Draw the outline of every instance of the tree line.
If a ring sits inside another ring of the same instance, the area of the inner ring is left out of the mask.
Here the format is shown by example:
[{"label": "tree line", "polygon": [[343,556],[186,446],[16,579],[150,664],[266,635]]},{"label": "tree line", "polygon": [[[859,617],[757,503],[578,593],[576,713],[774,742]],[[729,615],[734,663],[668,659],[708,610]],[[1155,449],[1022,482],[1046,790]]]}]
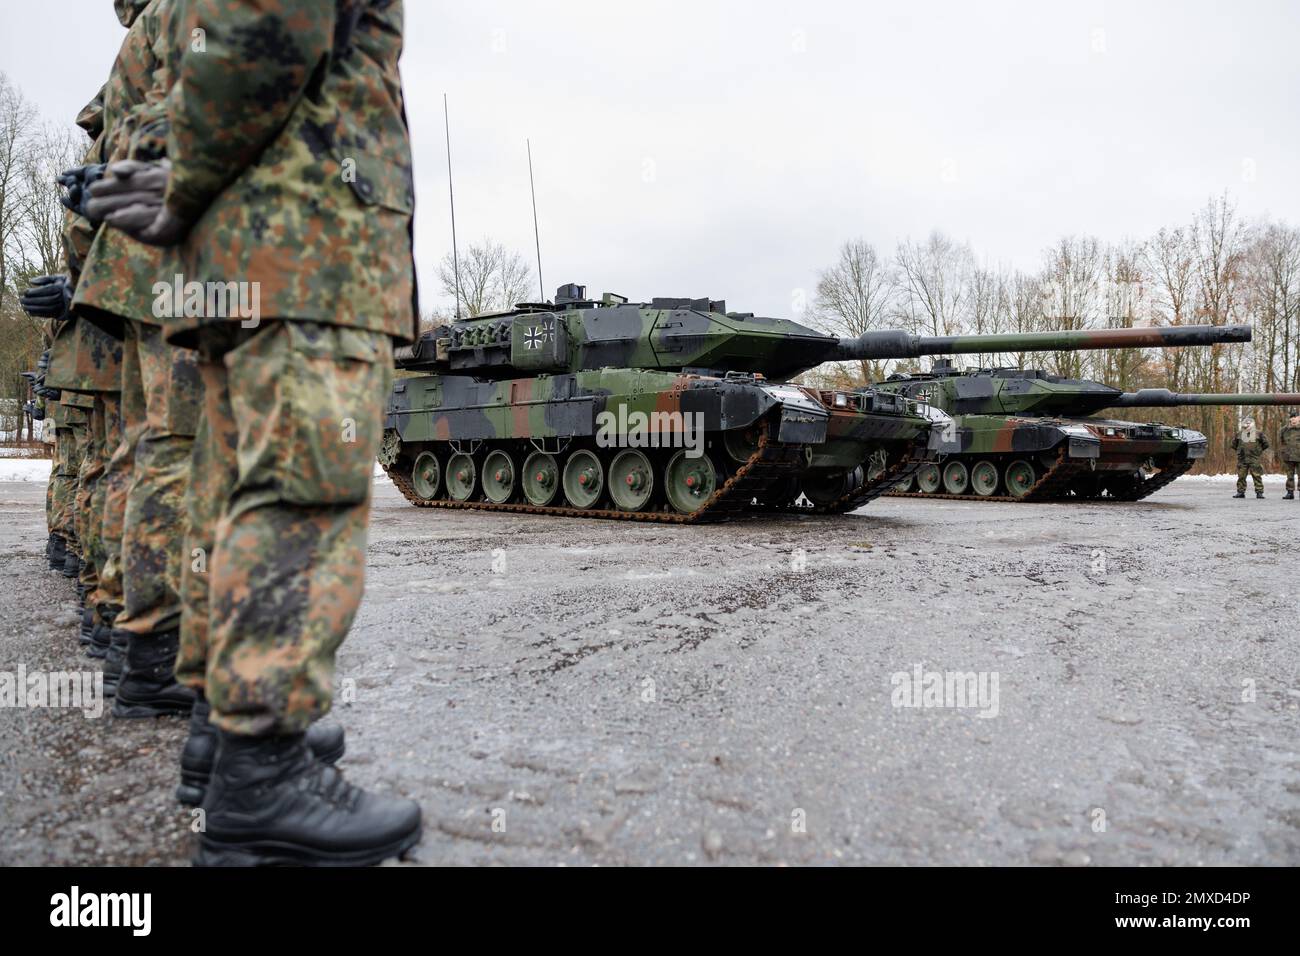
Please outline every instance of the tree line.
[{"label": "tree line", "polygon": [[[1227,194],[1208,201],[1187,223],[1160,229],[1150,238],[1109,243],[1089,235],[1066,235],[1044,251],[1037,270],[1013,269],[980,261],[971,246],[936,230],[923,240],[903,240],[889,256],[862,238],[843,243],[836,263],[821,271],[805,321],[829,333],[855,336],[870,330],[896,328],[931,336],[1200,324],[1251,324],[1255,333],[1251,344],[1198,348],[955,356],[957,366],[1037,368],[1063,376],[1095,379],[1125,390],[1158,386],[1184,392],[1300,392],[1300,229],[1274,220],[1245,220]],[[1242,415],[1250,414],[1274,437],[1288,412],[1287,408],[1191,407],[1107,412],[1112,417],[1177,424],[1206,433],[1211,452],[1199,470],[1212,473],[1235,470],[1235,458],[1227,447]],[[922,370],[924,362],[861,361],[818,369],[812,381],[841,387],[881,380],[893,372]]]}]

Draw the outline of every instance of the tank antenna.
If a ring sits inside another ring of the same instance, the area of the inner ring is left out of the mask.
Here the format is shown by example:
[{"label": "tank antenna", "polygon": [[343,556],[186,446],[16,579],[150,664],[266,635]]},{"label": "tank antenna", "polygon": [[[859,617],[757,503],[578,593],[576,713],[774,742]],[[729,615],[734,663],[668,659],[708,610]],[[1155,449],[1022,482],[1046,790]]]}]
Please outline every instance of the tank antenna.
[{"label": "tank antenna", "polygon": [[532,202],[538,274],[540,301],[544,303],[547,301],[545,295],[540,252],[540,242],[536,202],[536,197],[531,154],[531,142],[526,139],[528,158],[530,182],[530,189],[532,197]]},{"label": "tank antenna", "polygon": [[453,249],[453,261],[456,307],[456,321],[461,319],[461,289],[459,279],[458,254],[454,206],[454,190],[452,178],[452,170],[447,99],[448,94],[444,93],[444,119],[448,172],[449,193]]}]

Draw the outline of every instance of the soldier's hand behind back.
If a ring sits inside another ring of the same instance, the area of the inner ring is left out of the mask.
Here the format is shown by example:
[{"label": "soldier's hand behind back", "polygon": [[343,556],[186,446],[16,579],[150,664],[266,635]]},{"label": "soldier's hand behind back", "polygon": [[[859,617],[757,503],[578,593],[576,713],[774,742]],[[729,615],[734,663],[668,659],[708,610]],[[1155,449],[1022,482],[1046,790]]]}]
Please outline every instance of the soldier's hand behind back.
[{"label": "soldier's hand behind back", "polygon": [[188,226],[166,208],[163,201],[170,175],[170,164],[165,160],[156,163],[133,160],[123,160],[109,165],[106,175],[91,187],[88,208],[93,216],[147,244],[163,246],[175,244],[183,238]]},{"label": "soldier's hand behind back", "polygon": [[28,315],[41,318],[60,319],[66,315],[72,299],[72,290],[69,277],[65,275],[47,275],[34,278],[31,285],[20,297],[20,303],[23,309]]}]

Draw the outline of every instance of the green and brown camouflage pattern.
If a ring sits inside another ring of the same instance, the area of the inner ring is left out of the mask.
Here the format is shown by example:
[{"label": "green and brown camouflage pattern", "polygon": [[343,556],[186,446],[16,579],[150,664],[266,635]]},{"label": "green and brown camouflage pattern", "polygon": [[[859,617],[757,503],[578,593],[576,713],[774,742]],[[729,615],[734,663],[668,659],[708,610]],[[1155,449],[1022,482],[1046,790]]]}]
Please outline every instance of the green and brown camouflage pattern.
[{"label": "green and brown camouflage pattern", "polygon": [[[173,165],[166,201],[170,211],[193,227],[178,251],[185,280],[206,283],[243,282],[258,290],[261,317],[313,321],[385,333],[409,342],[417,330],[410,226],[414,207],[412,168],[398,64],[402,44],[403,4],[397,0],[269,0],[255,5],[226,0],[177,0],[177,45],[185,47],[167,103],[167,153]],[[226,324],[239,316],[200,315],[179,317],[168,332],[191,346],[195,330],[206,323]],[[198,53],[187,46],[190,28],[204,29],[206,49]]]},{"label": "green and brown camouflage pattern", "polygon": [[[664,495],[668,472],[687,422],[698,429],[716,484],[739,494],[737,481],[746,482],[744,503],[768,508],[792,506],[801,493],[818,509],[847,510],[873,498],[884,473],[912,469],[930,453],[938,414],[897,396],[821,391],[782,380],[833,353],[840,341],[787,320],[728,313],[724,303],[703,299],[657,299],[635,306],[614,295],[588,301],[581,286],[562,286],[553,305],[522,305],[513,312],[477,317],[426,334],[413,347],[399,350],[398,367],[436,373],[402,378],[395,382],[381,462],[415,504],[446,504],[451,490],[422,495],[411,484],[418,463],[433,455],[442,469],[461,450],[480,466],[491,456],[507,455],[512,475],[520,475],[534,451],[551,456],[553,466],[563,471],[578,452],[589,452],[612,469],[621,449],[644,451],[655,497],[629,510],[609,492],[593,503],[571,508],[566,494],[541,506],[520,487],[492,506],[581,513],[658,520],[673,505]],[[729,499],[721,517],[734,515],[736,501]],[[481,501],[473,496],[455,503],[473,507]],[[766,488],[757,480],[760,473],[773,479]],[[778,466],[770,456],[789,458]]]},{"label": "green and brown camouflage pattern", "polygon": [[[1300,462],[1300,412],[1280,428],[1277,454],[1285,462]],[[1296,407],[1300,409],[1300,402],[1296,402]]]},{"label": "green and brown camouflage pattern", "polygon": [[[157,313],[155,282],[170,282],[181,269],[175,250],[145,245],[114,228],[98,228],[85,258],[73,301],[73,309],[120,338],[123,318],[160,325],[164,318]],[[164,62],[157,57],[163,44],[164,10],[177,0],[120,0],[116,5],[119,18],[128,29],[103,92],[103,138],[99,145],[100,161],[107,162],[128,158],[131,133],[140,113],[149,111],[163,97],[168,77]]]},{"label": "green and brown camouflage pattern", "polygon": [[194,461],[195,482],[187,500],[190,524],[181,591],[185,598],[177,679],[206,692],[215,724],[241,734],[299,733],[330,708],[335,652],[350,627],[362,596],[373,465],[380,444],[385,400],[392,381],[392,342],[388,334],[308,322],[269,322],[257,330],[207,328],[200,368],[204,383],[204,413]]},{"label": "green and brown camouflage pattern", "polygon": [[124,608],[114,624],[118,629],[142,636],[164,632],[180,625],[181,605],[179,594],[184,532],[184,498],[189,479],[191,453],[202,401],[201,386],[195,351],[166,344],[160,326],[130,321],[125,346],[139,370],[140,405],[135,405],[134,415],[143,411],[143,421],[130,430],[132,472],[124,504],[121,562]]},{"label": "green and brown camouflage pattern", "polygon": [[[876,387],[937,405],[954,418],[956,449],[946,454],[943,461],[918,472],[915,482],[904,486],[908,492],[984,498],[1007,497],[1031,500],[1116,498],[1130,501],[1147,496],[1183,473],[1207,453],[1207,438],[1196,430],[1157,423],[1143,423],[1090,417],[1104,408],[1172,407],[1187,405],[1291,405],[1300,398],[1297,394],[1181,394],[1153,387],[1129,393],[1098,382],[1061,377],[1033,369],[993,369],[955,370],[947,363],[937,363],[930,373],[896,375]],[[1015,476],[1029,475],[1031,488]]]}]

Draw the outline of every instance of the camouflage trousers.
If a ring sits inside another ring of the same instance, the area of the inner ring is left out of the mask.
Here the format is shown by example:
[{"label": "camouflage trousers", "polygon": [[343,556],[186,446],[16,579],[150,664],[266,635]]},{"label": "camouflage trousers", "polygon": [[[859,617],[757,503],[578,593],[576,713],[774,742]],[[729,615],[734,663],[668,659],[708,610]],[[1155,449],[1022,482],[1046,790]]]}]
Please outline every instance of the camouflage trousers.
[{"label": "camouflage trousers", "polygon": [[1254,489],[1257,493],[1262,493],[1264,488],[1263,483],[1263,472],[1261,464],[1256,463],[1252,464],[1239,464],[1236,489],[1238,493],[1244,494],[1247,487],[1247,475],[1249,474],[1253,481]]},{"label": "camouflage trousers", "polygon": [[87,594],[93,595],[98,586],[98,576],[106,560],[102,536],[102,495],[100,491],[101,482],[111,451],[116,446],[120,401],[117,393],[99,393],[95,397],[89,419],[86,451],[81,464],[76,505],[78,517],[77,530],[84,560],[80,581]]},{"label": "camouflage trousers", "polygon": [[1286,479],[1286,491],[1292,493],[1296,490],[1297,484],[1297,478],[1300,477],[1300,461],[1283,461],[1283,469]]},{"label": "camouflage trousers", "polygon": [[184,606],[177,677],[207,694],[213,723],[231,732],[253,735],[300,732],[330,708],[335,654],[351,625],[362,596],[372,477],[392,375],[392,343],[388,335],[303,321],[271,321],[255,329],[213,326],[201,330],[200,365],[204,386],[204,408],[192,462],[193,479],[187,499],[189,521],[182,589]]},{"label": "camouflage trousers", "polygon": [[78,550],[78,540],[76,530],[76,499],[81,458],[85,451],[87,426],[83,424],[59,426],[56,431],[56,455],[52,468],[50,488],[51,530],[63,537],[73,551]]},{"label": "camouflage trousers", "polygon": [[181,608],[179,595],[184,529],[184,497],[201,398],[196,352],[166,344],[160,327],[133,321],[127,323],[123,354],[123,407],[127,414],[126,440],[131,446],[123,456],[130,459],[129,479],[115,489],[114,507],[121,507],[120,548],[116,555],[122,607],[113,627],[138,635],[149,635],[179,627]]}]

